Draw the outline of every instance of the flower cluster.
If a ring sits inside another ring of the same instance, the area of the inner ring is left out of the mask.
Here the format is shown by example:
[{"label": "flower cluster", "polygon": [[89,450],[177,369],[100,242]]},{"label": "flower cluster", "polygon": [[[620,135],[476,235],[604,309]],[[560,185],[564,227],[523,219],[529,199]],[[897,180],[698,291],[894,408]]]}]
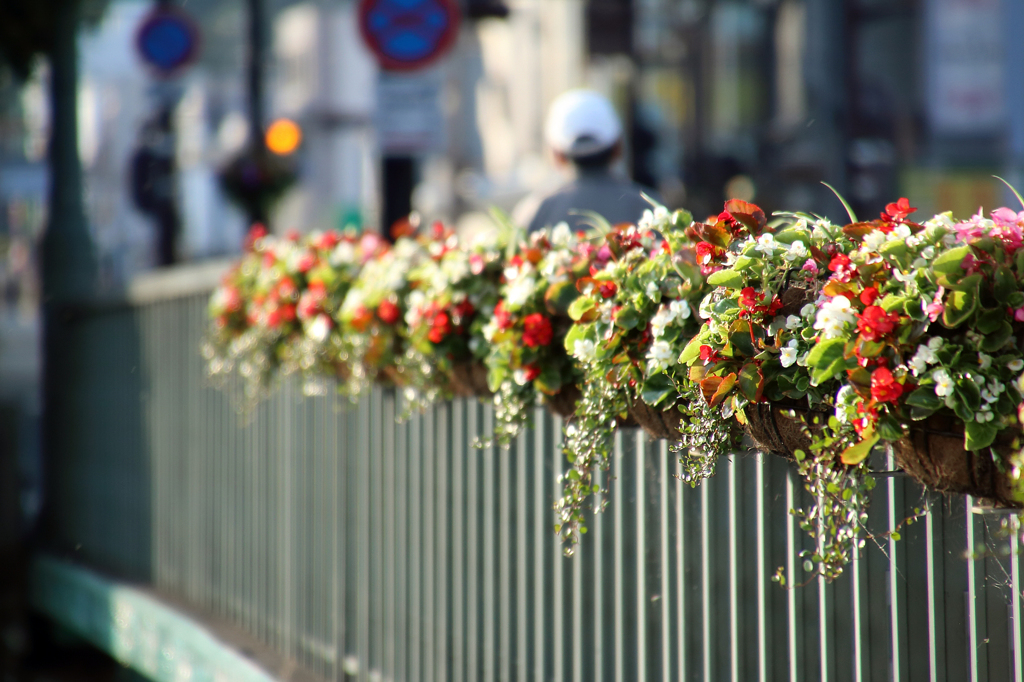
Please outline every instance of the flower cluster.
[{"label": "flower cluster", "polygon": [[563,223],[554,228],[541,230],[520,241],[504,265],[502,275],[501,298],[494,309],[493,316],[481,329],[488,346],[487,364],[489,389],[495,393],[495,441],[506,446],[527,421],[530,408],[540,400],[565,417],[572,413],[578,396],[579,370],[563,346],[563,339],[573,323],[567,311],[578,295],[576,281],[590,272],[595,272],[608,262],[610,254],[600,235],[575,234]]},{"label": "flower cluster", "polygon": [[245,381],[245,393],[249,401],[257,399],[267,391],[276,375],[302,372],[308,392],[314,392],[323,375],[347,375],[342,338],[335,318],[365,259],[374,256],[385,246],[371,235],[360,237],[350,233],[318,232],[303,238],[293,232],[280,239],[269,236],[261,225],[255,225],[247,237],[245,255],[225,276],[211,298],[209,309],[212,324],[203,348],[211,375],[225,377],[236,369]]},{"label": "flower cluster", "polygon": [[679,351],[672,348],[681,336],[691,336],[700,326],[694,309],[703,294],[704,279],[697,264],[695,252],[685,230],[693,220],[684,210],[670,213],[658,206],[637,228],[629,227],[609,233],[588,274],[575,282],[579,296],[567,310],[575,323],[564,340],[565,347],[583,370],[582,395],[573,423],[567,428],[565,451],[573,467],[563,478],[566,490],[557,504],[560,534],[574,543],[585,529],[582,506],[594,491],[593,477],[596,468],[608,468],[612,433],[617,424],[635,418],[639,405],[678,417],[675,375]]}]

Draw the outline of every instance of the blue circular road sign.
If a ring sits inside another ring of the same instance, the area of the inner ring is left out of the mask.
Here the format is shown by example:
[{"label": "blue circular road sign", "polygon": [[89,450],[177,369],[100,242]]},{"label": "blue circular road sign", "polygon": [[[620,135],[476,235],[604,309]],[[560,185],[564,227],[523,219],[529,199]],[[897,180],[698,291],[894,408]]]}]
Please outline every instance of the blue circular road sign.
[{"label": "blue circular road sign", "polygon": [[184,67],[192,63],[197,55],[199,43],[199,31],[194,21],[180,9],[162,6],[149,13],[140,26],[136,35],[136,46],[143,60],[159,74],[163,76],[175,75]]},{"label": "blue circular road sign", "polygon": [[444,54],[454,41],[457,34],[459,19],[459,9],[453,0],[362,0],[360,7],[360,26],[364,39],[383,67],[390,70],[411,70],[423,67]]}]

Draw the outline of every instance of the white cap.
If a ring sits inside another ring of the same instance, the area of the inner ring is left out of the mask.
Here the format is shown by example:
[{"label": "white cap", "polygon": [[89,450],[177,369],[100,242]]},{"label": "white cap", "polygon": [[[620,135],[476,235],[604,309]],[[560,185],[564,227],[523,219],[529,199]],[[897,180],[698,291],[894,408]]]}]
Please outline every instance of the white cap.
[{"label": "white cap", "polygon": [[545,134],[548,143],[554,150],[572,158],[576,158],[596,154],[613,146],[621,138],[622,128],[616,112],[607,98],[593,91],[579,89],[568,91],[559,96],[551,105],[546,123]]}]

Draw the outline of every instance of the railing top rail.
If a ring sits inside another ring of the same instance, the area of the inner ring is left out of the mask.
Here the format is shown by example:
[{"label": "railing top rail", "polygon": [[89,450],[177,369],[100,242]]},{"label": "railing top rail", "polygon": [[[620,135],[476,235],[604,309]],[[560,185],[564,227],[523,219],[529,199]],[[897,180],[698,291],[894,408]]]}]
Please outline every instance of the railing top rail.
[{"label": "railing top rail", "polygon": [[199,294],[208,293],[215,288],[235,259],[219,259],[217,260],[181,265],[158,269],[135,277],[129,284],[126,294],[127,303],[135,305],[144,305]]}]

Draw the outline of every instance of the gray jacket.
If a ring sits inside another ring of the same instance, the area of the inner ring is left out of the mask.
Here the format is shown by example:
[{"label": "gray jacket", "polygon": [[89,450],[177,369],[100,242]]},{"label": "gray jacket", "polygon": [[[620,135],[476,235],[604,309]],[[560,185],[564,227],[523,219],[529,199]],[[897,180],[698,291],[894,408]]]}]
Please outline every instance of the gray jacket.
[{"label": "gray jacket", "polygon": [[[653,192],[633,182],[616,177],[606,169],[581,171],[574,180],[545,197],[531,197],[524,201],[524,205],[516,211],[518,222],[527,226],[529,233],[565,221],[574,230],[590,228],[587,218],[570,212],[577,210],[593,211],[601,215],[613,225],[624,222],[635,223],[640,219],[645,209],[650,209],[652,205],[641,196],[641,191],[652,197]],[[536,209],[531,211],[531,204],[536,205]]]}]

